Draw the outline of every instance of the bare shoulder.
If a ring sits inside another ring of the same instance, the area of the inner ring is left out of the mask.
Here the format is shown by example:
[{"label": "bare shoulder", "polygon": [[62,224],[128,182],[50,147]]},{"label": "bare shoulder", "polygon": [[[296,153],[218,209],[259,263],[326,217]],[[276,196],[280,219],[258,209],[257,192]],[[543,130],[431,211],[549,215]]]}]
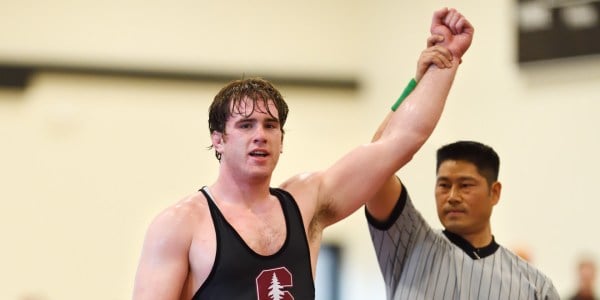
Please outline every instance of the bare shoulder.
[{"label": "bare shoulder", "polygon": [[[194,246],[196,232],[205,228],[209,213],[206,200],[201,193],[196,193],[182,199],[157,215],[149,225],[144,242],[136,276],[134,291],[134,299],[178,299],[183,295],[193,295],[193,288],[197,288],[198,284],[192,281],[197,277],[203,276],[209,272],[200,273],[196,270],[201,269],[195,266],[189,255],[190,251]],[[212,260],[209,265],[201,270],[212,267]],[[192,268],[193,276],[189,275]]]},{"label": "bare shoulder", "polygon": [[304,221],[306,225],[313,223],[313,220],[320,208],[319,191],[323,176],[323,172],[308,172],[298,174],[290,178],[280,185],[281,188],[289,192],[295,199],[301,211]]},{"label": "bare shoulder", "polygon": [[281,188],[287,190],[294,189],[298,189],[302,190],[304,189],[318,187],[320,181],[322,177],[322,172],[307,172],[303,173],[300,173],[290,178],[280,185]]},{"label": "bare shoulder", "polygon": [[187,245],[189,247],[194,231],[198,227],[209,212],[206,200],[201,193],[194,193],[183,198],[173,205],[160,212],[153,220],[150,225],[147,232],[147,239],[157,239],[163,242],[167,247],[169,243],[174,246],[178,245],[181,246]]},{"label": "bare shoulder", "polygon": [[300,203],[316,205],[318,204],[318,195],[323,176],[323,172],[307,172],[298,174],[285,181],[284,183],[280,185],[281,188],[287,191]]}]

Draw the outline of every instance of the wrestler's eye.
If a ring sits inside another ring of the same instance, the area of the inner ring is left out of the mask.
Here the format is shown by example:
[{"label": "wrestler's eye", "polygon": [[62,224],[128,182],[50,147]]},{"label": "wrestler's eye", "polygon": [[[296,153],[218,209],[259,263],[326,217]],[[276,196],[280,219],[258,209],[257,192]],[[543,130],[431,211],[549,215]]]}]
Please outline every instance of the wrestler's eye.
[{"label": "wrestler's eye", "polygon": [[238,123],[238,128],[245,129],[249,129],[253,128],[253,122],[245,121],[243,122]]}]

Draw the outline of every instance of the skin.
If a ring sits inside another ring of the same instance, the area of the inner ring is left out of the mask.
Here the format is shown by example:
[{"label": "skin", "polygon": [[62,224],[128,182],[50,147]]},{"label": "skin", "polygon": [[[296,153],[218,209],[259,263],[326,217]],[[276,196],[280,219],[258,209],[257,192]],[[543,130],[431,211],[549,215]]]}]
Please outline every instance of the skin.
[{"label": "skin", "polygon": [[[492,239],[490,220],[492,209],[498,202],[501,190],[501,185],[498,181],[490,184],[479,172],[474,164],[462,161],[445,161],[440,166],[435,191],[438,216],[445,228],[469,241],[475,247],[482,247],[488,245]],[[432,67],[445,68],[458,53],[458,62],[462,62],[462,55],[469,47],[457,47],[457,45],[470,45],[474,30],[467,20],[457,11],[451,10],[441,19],[452,26],[443,26],[435,20],[444,12],[441,10],[434,13],[434,20],[431,27],[432,36],[427,40],[428,48],[422,53],[422,57],[427,57],[432,64],[418,63],[415,79],[418,81],[424,70]],[[377,220],[384,221],[388,219],[402,190],[402,183],[396,176],[392,176],[386,182],[366,204],[369,213]],[[382,131],[388,126],[387,120],[395,114],[391,112],[380,126],[373,138],[374,142],[379,139]],[[453,55],[449,59],[449,52]]]},{"label": "skin", "polygon": [[577,271],[578,281],[578,288],[576,294],[581,297],[591,297],[595,295],[594,288],[596,276],[596,266],[594,261],[590,259],[584,259],[579,262]]},{"label": "skin", "polygon": [[490,220],[493,208],[499,201],[501,190],[501,183],[496,181],[490,184],[479,172],[474,164],[466,161],[446,160],[440,164],[437,174],[435,193],[437,212],[440,221],[447,230],[460,236],[467,240],[475,247],[484,247],[492,241],[492,234]]},{"label": "skin", "polygon": [[[459,60],[454,57],[447,68],[429,68],[421,79],[419,84],[398,110],[386,120],[387,126],[380,131],[376,141],[355,148],[329,167],[321,171],[295,175],[279,186],[293,195],[300,209],[308,239],[313,277],[314,275],[323,229],[345,218],[365,204],[365,199],[371,199],[388,179],[398,170],[408,162],[431,134],[441,115],[448,94],[457,70]],[[263,255],[271,255],[280,249],[286,238],[285,222],[279,201],[269,193],[272,173],[282,151],[283,138],[279,121],[265,112],[267,108],[259,106],[248,118],[233,114],[227,121],[225,133],[214,132],[211,136],[213,146],[222,156],[218,178],[208,188],[221,212],[252,250]],[[136,276],[133,299],[190,299],[210,274],[216,254],[215,231],[205,197],[200,193],[194,193],[168,208],[154,219],[147,232]],[[450,10],[446,9],[434,13],[434,22],[442,24]],[[447,44],[458,49],[468,48],[470,43],[461,45]],[[271,110],[277,117],[276,110],[273,106]]]},{"label": "skin", "polygon": [[[434,83],[427,81],[425,77],[419,80],[426,69],[427,73],[432,69],[448,68],[447,65],[449,63],[453,66],[460,64],[462,60],[462,56],[470,46],[474,32],[472,25],[457,10],[444,8],[434,12],[431,28],[431,36],[426,43],[428,47],[421,55],[431,57],[432,64],[419,63],[417,67],[417,72],[415,78],[418,82],[417,88],[409,96],[413,96],[419,91],[418,88],[429,89],[434,86],[425,86]],[[388,219],[402,190],[402,186],[401,182],[394,174],[386,179],[383,185],[377,191],[375,195],[367,200],[366,205],[367,209],[373,218],[380,221],[384,221]],[[382,136],[382,134],[391,124],[390,120],[397,114],[404,109],[411,109],[405,101],[396,112],[390,112],[380,125],[371,141],[378,141]]]}]

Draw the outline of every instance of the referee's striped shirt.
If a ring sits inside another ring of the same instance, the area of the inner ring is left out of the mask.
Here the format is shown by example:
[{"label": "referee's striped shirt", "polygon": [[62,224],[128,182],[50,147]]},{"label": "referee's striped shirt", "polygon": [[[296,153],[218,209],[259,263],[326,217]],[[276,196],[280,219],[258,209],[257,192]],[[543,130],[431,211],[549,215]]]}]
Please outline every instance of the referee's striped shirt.
[{"label": "referee's striped shirt", "polygon": [[366,212],[372,240],[386,285],[387,299],[491,299],[508,299],[512,300],[525,299],[560,299],[557,292],[550,279],[533,266],[494,241],[491,245],[477,250],[460,237],[447,232],[433,230],[414,207],[404,186],[401,196],[389,220],[383,223],[376,220]]}]

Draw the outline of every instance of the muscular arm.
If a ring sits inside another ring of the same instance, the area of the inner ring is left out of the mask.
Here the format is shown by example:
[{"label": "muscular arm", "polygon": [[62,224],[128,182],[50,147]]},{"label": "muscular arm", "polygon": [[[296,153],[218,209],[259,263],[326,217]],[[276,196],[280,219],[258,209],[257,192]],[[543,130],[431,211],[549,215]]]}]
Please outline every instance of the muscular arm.
[{"label": "muscular arm", "polygon": [[[443,42],[444,37],[440,35],[432,35],[427,40],[427,48],[422,52],[417,64],[417,68],[414,81],[419,82],[429,68],[435,67],[442,69],[452,67],[452,55],[448,49],[435,43]],[[387,220],[401,192],[401,186],[400,182],[396,176],[391,176],[378,191],[376,195],[366,203],[368,212],[376,219],[382,221]],[[372,139],[373,142],[378,140],[387,126],[393,114],[391,110],[378,128]]]},{"label": "muscular arm", "polygon": [[[378,193],[387,191],[382,189],[385,183],[391,182],[397,188],[394,199],[398,196],[400,186],[398,181],[392,182],[395,172],[407,163],[432,133],[440,117],[457,70],[460,59],[453,59],[450,67],[443,69],[431,67],[423,77],[413,92],[406,98],[404,102],[389,118],[375,141],[357,148],[350,152],[321,174],[317,196],[317,210],[322,213],[317,214],[323,227],[330,225],[349,215]],[[434,22],[443,23],[448,11],[434,13]],[[444,47],[455,46],[456,50],[462,48],[449,44]],[[448,32],[439,31],[444,35]]]},{"label": "muscular arm", "polygon": [[394,173],[408,162],[421,147],[433,131],[440,117],[458,66],[458,60],[453,60],[451,68],[441,69],[433,65],[423,77],[416,88],[406,99],[396,112],[389,113],[381,126],[380,134],[374,136],[375,143],[384,143],[397,144],[394,151],[398,152],[398,161],[393,162],[395,169],[387,178],[381,180],[382,184],[366,203],[368,211],[377,220],[387,220],[401,192],[401,183]]},{"label": "muscular arm", "polygon": [[147,231],[135,280],[133,295],[133,300],[172,299],[180,299],[189,268],[188,259],[188,252],[191,241],[191,234],[186,229],[184,216],[172,207],[157,217],[152,223]]},{"label": "muscular arm", "polygon": [[[415,78],[418,82],[428,69],[436,68],[440,69],[448,66],[445,59],[451,59],[451,55],[459,59],[452,60],[451,66],[456,67],[457,62],[459,64],[462,56],[470,45],[473,33],[473,29],[467,20],[454,10],[450,11],[443,9],[435,12],[433,17],[431,29],[432,36],[427,39],[427,48],[422,54],[417,65],[417,72]],[[399,180],[396,176],[391,176],[385,182],[375,195],[375,196],[367,201],[366,205],[369,212],[375,219],[382,221],[387,220],[401,192],[401,184]],[[379,140],[385,128],[389,127],[389,122],[394,112],[390,112],[386,118],[381,124],[373,137],[373,141]]]}]

